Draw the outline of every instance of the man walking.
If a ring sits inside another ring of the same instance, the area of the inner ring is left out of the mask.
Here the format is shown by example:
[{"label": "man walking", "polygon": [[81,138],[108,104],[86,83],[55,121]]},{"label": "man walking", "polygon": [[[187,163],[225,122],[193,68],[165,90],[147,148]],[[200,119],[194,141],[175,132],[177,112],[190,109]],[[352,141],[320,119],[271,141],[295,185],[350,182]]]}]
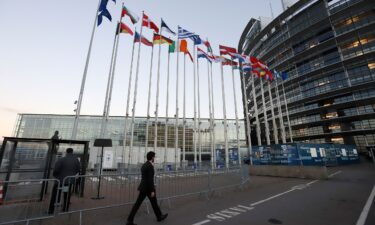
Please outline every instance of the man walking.
[{"label": "man walking", "polygon": [[141,173],[142,175],[141,182],[138,188],[139,194],[135,204],[134,204],[132,209],[127,219],[127,225],[137,225],[133,223],[135,215],[142,203],[146,196],[148,197],[151,203],[154,212],[158,222],[159,222],[167,218],[168,214],[162,214],[162,213],[158,205],[155,191],[154,178],[154,167],[153,165],[155,157],[155,152],[150,151],[146,154],[147,160],[141,168]]},{"label": "man walking", "polygon": [[[58,179],[60,183],[60,188],[62,188],[64,193],[63,211],[68,211],[70,202],[71,188],[75,178],[71,179],[65,179],[65,183],[63,183],[65,177],[77,175],[80,171],[80,163],[78,159],[73,154],[73,148],[67,148],[65,157],[61,158],[56,162],[54,167],[53,174],[54,178]],[[56,181],[53,188],[48,213],[53,215],[54,211],[54,205],[56,200],[56,196],[59,188]],[[60,202],[61,191],[59,191],[58,198],[58,202]]]}]

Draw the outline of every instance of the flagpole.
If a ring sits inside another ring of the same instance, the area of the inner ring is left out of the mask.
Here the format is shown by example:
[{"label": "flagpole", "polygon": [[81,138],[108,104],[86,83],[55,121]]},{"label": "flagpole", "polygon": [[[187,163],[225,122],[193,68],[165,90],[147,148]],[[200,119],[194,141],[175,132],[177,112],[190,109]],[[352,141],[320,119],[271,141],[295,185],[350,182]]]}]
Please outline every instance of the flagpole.
[{"label": "flagpole", "polygon": [[[198,102],[198,136],[199,154],[199,164],[201,168],[202,160],[202,151],[201,134],[201,122],[200,105],[200,87],[199,62],[200,61],[196,60],[197,62],[197,80]],[[194,59],[198,58],[195,56],[195,48],[196,48],[195,44],[193,45],[194,51],[194,55],[193,59]]]},{"label": "flagpole", "polygon": [[276,90],[277,100],[279,115],[279,119],[281,130],[282,139],[282,143],[284,144],[286,143],[286,139],[285,128],[283,118],[283,113],[282,111],[280,98],[278,86],[278,83],[277,78],[278,80],[277,76],[275,80],[276,82]]},{"label": "flagpole", "polygon": [[[157,142],[157,138],[158,134],[157,129],[158,117],[159,99],[159,95],[160,77],[160,64],[161,46],[161,39],[159,44],[158,61],[157,78],[156,99],[155,110],[155,116],[154,133],[154,152],[156,152]],[[159,31],[160,38],[162,37],[162,33],[161,24],[160,27],[160,33]]]},{"label": "flagpole", "polygon": [[152,83],[152,73],[153,59],[153,55],[154,45],[152,45],[151,55],[150,72],[149,80],[148,91],[148,96],[147,113],[146,127],[145,142],[145,160],[146,158],[147,151],[148,145],[148,141],[149,129],[150,111],[150,103]]},{"label": "flagpole", "polygon": [[[117,39],[116,43],[115,54],[112,68],[111,83],[108,99],[108,101],[107,108],[106,113],[107,111],[106,116],[104,129],[104,133],[105,133],[107,126],[109,117],[111,102],[113,88],[115,73],[116,64],[117,58],[118,48],[120,36],[120,20],[119,22],[119,27],[117,31]],[[117,157],[117,151],[115,151],[115,157]]]},{"label": "flagpole", "polygon": [[210,79],[211,85],[210,83],[211,88],[211,92],[212,110],[212,135],[213,141],[212,139],[213,151],[213,155],[214,167],[216,167],[216,144],[215,125],[216,127],[215,120],[215,113],[214,106],[213,89],[213,83],[212,66],[212,62],[210,65]]},{"label": "flagpole", "polygon": [[241,157],[240,150],[239,133],[239,126],[238,115],[237,104],[236,91],[235,86],[234,73],[233,64],[232,67],[232,75],[233,93],[234,101],[235,111],[236,129],[237,144],[238,154],[238,161],[240,167],[241,165]]},{"label": "flagpole", "polygon": [[178,148],[178,121],[179,117],[178,106],[178,100],[179,76],[179,36],[178,34],[177,41],[177,57],[176,74],[176,103],[175,120],[175,170],[177,171],[177,164],[178,152],[177,154]]},{"label": "flagpole", "polygon": [[224,77],[223,74],[223,66],[221,62],[221,83],[222,89],[223,107],[224,125],[224,129],[225,147],[225,158],[226,168],[229,168],[229,160],[228,143],[227,125],[226,109],[225,100]]},{"label": "flagpole", "polygon": [[211,155],[210,160],[211,164],[211,168],[214,169],[213,154],[213,145],[212,128],[213,130],[212,123],[212,112],[211,95],[210,78],[210,67],[209,65],[210,63],[207,58],[207,79],[208,89],[209,107],[209,130],[210,136],[209,134],[210,144],[210,151]]},{"label": "flagpole", "polygon": [[[196,106],[196,75],[195,66],[195,62],[193,59],[193,72],[194,80],[193,78],[194,86],[193,84],[194,88],[194,128],[193,137],[193,141],[194,147],[193,145],[194,151],[194,165],[197,166],[197,146],[196,139],[197,135],[196,132],[197,128],[196,119],[197,121],[196,113],[197,115]],[[195,55],[195,46],[193,49],[193,55]]]},{"label": "flagpole", "polygon": [[273,126],[273,130],[274,140],[275,144],[279,144],[278,137],[278,130],[275,118],[274,107],[273,100],[271,92],[271,86],[270,81],[265,82],[267,83],[268,87],[269,98],[271,109],[272,120]]},{"label": "flagpole", "polygon": [[115,57],[116,53],[116,49],[118,44],[118,33],[119,27],[118,27],[115,35],[112,52],[111,60],[110,64],[110,68],[108,76],[106,93],[104,105],[102,121],[101,125],[100,136],[102,138],[104,138],[106,130],[106,124],[107,126],[109,104],[111,91],[113,75],[112,74]]},{"label": "flagpole", "polygon": [[267,108],[265,102],[264,92],[263,85],[263,80],[261,76],[259,79],[260,81],[261,93],[263,108],[264,121],[265,125],[266,141],[267,145],[270,145],[270,134],[268,121]]},{"label": "flagpole", "polygon": [[99,1],[96,13],[93,27],[90,40],[88,52],[87,54],[85,66],[82,78],[80,91],[79,93],[79,97],[77,103],[76,113],[73,127],[71,139],[74,140],[76,139],[78,126],[83,97],[88,68],[90,59],[93,40],[96,28],[97,21],[99,9],[101,1],[102,0],[99,0]]},{"label": "flagpole", "polygon": [[245,73],[242,73],[241,82],[242,80],[243,92],[243,96],[245,104],[245,114],[246,118],[245,118],[247,129],[248,147],[248,154],[250,161],[250,165],[253,165],[252,158],[252,148],[251,135],[250,118],[250,113],[248,109],[248,104],[247,93],[246,89],[247,90],[245,83]]},{"label": "flagpole", "polygon": [[[125,117],[124,132],[123,149],[122,162],[125,163],[125,158],[124,158],[126,146],[127,134],[127,125],[129,114],[130,97],[132,80],[132,74],[134,55],[135,43],[133,39],[132,52],[131,61],[129,77],[128,86],[127,98],[126,111]],[[136,29],[135,27],[135,31],[136,33]]]},{"label": "flagpole", "polygon": [[185,134],[186,130],[186,54],[184,54],[184,73],[183,84],[184,82],[183,91],[183,137],[182,141],[183,155],[183,162],[185,162],[185,158],[186,150],[185,151],[186,145],[185,147],[186,138]]},{"label": "flagpole", "polygon": [[251,80],[252,90],[253,96],[254,106],[256,121],[256,131],[257,129],[256,135],[257,133],[258,146],[260,146],[262,145],[261,136],[261,131],[259,117],[258,107],[256,97],[255,87],[254,82],[254,78],[255,80],[254,74],[251,73]]},{"label": "flagpole", "polygon": [[169,75],[170,57],[170,53],[168,50],[168,55],[167,72],[167,85],[166,102],[166,109],[165,126],[165,144],[164,161],[164,168],[166,168],[167,158],[168,139],[168,123],[169,119],[168,118],[169,94]]},{"label": "flagpole", "polygon": [[287,103],[285,91],[284,84],[284,80],[282,83],[281,81],[284,98],[284,101],[285,105],[287,118],[289,129],[290,141],[293,142],[293,137],[291,125],[289,115]]},{"label": "flagpole", "polygon": [[[141,39],[140,41],[139,39],[138,50],[137,63],[136,70],[135,85],[134,89],[133,102],[132,114],[131,131],[131,136],[129,152],[128,166],[128,170],[130,168],[131,158],[131,153],[133,149],[134,135],[135,114],[137,91],[138,83],[139,65],[141,49]],[[143,27],[141,23],[140,34],[140,39],[142,38],[142,33]],[[144,15],[144,12],[142,12],[142,19]]]}]

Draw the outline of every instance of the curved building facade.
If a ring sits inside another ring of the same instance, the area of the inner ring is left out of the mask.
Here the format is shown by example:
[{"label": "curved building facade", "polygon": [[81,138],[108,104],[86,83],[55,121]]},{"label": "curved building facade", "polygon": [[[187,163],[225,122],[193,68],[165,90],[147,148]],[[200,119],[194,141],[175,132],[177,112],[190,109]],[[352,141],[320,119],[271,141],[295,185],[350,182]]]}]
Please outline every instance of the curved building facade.
[{"label": "curved building facade", "polygon": [[[278,106],[277,96],[283,96],[282,85],[284,85],[285,95],[288,108],[293,141],[298,142],[355,144],[360,150],[364,150],[366,145],[375,145],[375,1],[371,0],[300,0],[267,24],[263,24],[261,19],[251,19],[244,31],[239,43],[238,49],[241,53],[254,56],[266,63],[271,70],[287,73],[289,78],[282,82],[279,78],[277,87],[275,81],[270,84],[263,81],[265,103],[268,120],[271,143],[276,143],[275,137],[281,142],[283,132],[280,126],[285,125],[286,137],[290,141],[285,104],[281,100],[281,110]],[[252,144],[258,144],[266,144],[265,113],[262,109],[261,84],[260,80],[245,74],[246,92],[249,100],[248,105],[252,127]],[[256,136],[257,132],[255,128],[257,115],[260,123],[261,143]],[[283,111],[283,117],[277,117],[279,110]],[[276,118],[276,129],[273,125],[272,118]],[[273,107],[269,100],[273,99]],[[270,85],[271,96],[268,94]],[[271,108],[275,112],[273,117]],[[274,135],[275,128],[278,132]],[[283,118],[281,124],[279,118]]]}]

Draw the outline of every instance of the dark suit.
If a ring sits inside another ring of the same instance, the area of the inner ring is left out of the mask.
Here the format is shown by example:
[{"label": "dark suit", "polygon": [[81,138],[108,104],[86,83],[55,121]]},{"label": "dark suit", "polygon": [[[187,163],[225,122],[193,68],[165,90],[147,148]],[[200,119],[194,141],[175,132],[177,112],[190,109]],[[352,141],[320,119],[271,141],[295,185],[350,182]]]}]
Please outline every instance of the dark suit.
[{"label": "dark suit", "polygon": [[[67,211],[69,208],[71,191],[71,187],[74,182],[74,178],[69,179],[65,179],[65,183],[62,182],[64,182],[64,178],[69,176],[73,176],[79,173],[80,171],[80,163],[78,159],[72,154],[67,154],[66,156],[58,160],[55,164],[53,172],[53,176],[60,181],[60,188],[64,186],[68,187],[68,191],[64,193],[63,211]],[[49,213],[52,214],[54,211],[54,205],[56,200],[56,196],[58,191],[58,185],[56,181],[53,188],[49,209]],[[59,191],[58,196],[58,202],[60,202],[60,197],[61,191]]]},{"label": "dark suit", "polygon": [[153,165],[150,161],[146,161],[141,168],[141,170],[142,178],[139,187],[138,185],[139,194],[135,204],[134,205],[128,217],[128,222],[133,222],[134,218],[135,215],[142,203],[146,196],[148,197],[151,203],[154,212],[156,217],[160,218],[162,214],[157,202],[156,193],[153,198],[150,193],[154,192],[155,194],[154,175],[154,169]]}]

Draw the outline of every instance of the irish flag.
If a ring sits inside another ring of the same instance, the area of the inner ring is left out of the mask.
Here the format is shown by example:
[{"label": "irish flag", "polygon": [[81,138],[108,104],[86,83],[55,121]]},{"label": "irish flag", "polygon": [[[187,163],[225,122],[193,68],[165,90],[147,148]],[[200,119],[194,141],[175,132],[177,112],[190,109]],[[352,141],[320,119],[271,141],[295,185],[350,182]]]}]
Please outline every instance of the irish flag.
[{"label": "irish flag", "polygon": [[129,9],[124,6],[123,7],[121,17],[124,17],[125,15],[129,16],[129,17],[133,24],[137,23],[139,21],[139,17],[135,14],[129,10]]}]

